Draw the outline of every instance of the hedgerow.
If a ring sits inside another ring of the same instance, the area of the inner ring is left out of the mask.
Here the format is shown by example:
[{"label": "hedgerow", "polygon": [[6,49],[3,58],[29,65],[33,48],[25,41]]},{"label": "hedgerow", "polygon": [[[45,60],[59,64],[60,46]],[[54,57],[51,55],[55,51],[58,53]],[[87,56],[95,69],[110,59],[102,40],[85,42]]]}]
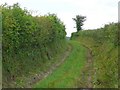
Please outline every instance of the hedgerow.
[{"label": "hedgerow", "polygon": [[94,72],[92,76],[93,80],[92,82],[95,88],[118,88],[118,64],[119,62],[118,49],[120,45],[119,35],[120,35],[118,26],[120,25],[117,23],[109,23],[111,24],[107,24],[102,28],[97,29],[93,30],[84,30],[77,33],[73,33],[71,39],[79,41],[81,43],[86,46],[92,51],[93,63],[93,68]]},{"label": "hedgerow", "polygon": [[32,71],[36,68],[39,68],[39,65],[47,60],[51,60],[55,55],[64,49],[65,49],[65,38],[66,34],[65,30],[65,26],[61,20],[54,14],[50,14],[42,16],[32,16],[28,10],[24,9],[21,8],[19,4],[15,4],[12,6],[10,6],[6,4],[0,6],[2,10],[2,34],[3,34],[2,38],[2,42],[3,60],[3,84],[9,84],[5,86],[7,86],[10,84],[9,81],[15,81],[18,76],[24,75]]}]

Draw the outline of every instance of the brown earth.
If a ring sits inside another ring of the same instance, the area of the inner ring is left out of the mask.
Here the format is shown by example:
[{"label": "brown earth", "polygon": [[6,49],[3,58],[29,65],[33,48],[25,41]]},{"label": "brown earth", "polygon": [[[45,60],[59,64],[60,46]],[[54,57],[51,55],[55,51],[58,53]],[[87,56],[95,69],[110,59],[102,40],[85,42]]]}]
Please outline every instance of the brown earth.
[{"label": "brown earth", "polygon": [[80,88],[93,88],[93,80],[94,72],[93,63],[93,59],[92,50],[89,49],[89,48],[84,45],[82,45],[86,48],[87,48],[87,52],[86,57],[87,59],[85,60],[87,60],[85,65],[82,69],[82,72],[78,81],[77,82],[77,87]]}]

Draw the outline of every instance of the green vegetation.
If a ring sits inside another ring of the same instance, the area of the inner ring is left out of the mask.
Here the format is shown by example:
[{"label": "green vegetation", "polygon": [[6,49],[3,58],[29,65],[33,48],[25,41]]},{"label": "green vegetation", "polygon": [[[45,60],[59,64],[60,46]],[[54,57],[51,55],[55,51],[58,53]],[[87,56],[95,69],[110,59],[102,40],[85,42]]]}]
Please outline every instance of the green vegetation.
[{"label": "green vegetation", "polygon": [[73,41],[70,42],[70,43],[72,47],[72,50],[70,54],[63,64],[59,67],[50,75],[46,78],[42,80],[35,85],[33,86],[36,88],[70,88],[77,87],[76,84],[77,86],[77,81],[79,78],[81,73],[81,69],[82,69],[86,62],[86,48],[80,45],[80,43]]},{"label": "green vegetation", "polygon": [[2,87],[2,37],[0,35],[0,90]]},{"label": "green vegetation", "polygon": [[[45,63],[51,61],[58,55],[64,51],[66,50],[66,45],[67,47],[66,41],[65,34],[66,36],[65,28],[64,24],[58,18],[55,14],[50,14],[42,16],[33,16],[25,9],[20,8],[19,4],[15,4],[12,6],[8,6],[6,3],[5,5],[1,5],[0,8],[2,8],[2,22],[3,34],[2,43],[3,53],[2,51],[3,59],[3,83],[3,87],[21,87],[20,84],[22,82],[21,77],[27,77],[43,70],[42,68],[47,68]],[[53,65],[51,64],[47,66],[50,67],[48,66]]]},{"label": "green vegetation", "polygon": [[[92,50],[94,65],[94,69],[95,71],[93,75],[94,75],[93,78],[94,82],[93,83],[95,88],[117,88],[118,86],[118,47],[120,46],[120,42],[118,38],[119,36],[118,31],[119,33],[118,28],[118,24],[116,23],[112,23],[108,25],[107,26],[106,24],[104,28],[102,28],[95,30],[88,30],[82,31],[78,33],[74,33],[72,34],[72,38],[70,39],[75,40],[86,46],[91,50]],[[87,74],[87,71],[86,72]]]},{"label": "green vegetation", "polygon": [[[36,88],[63,88],[84,87],[88,87],[93,85],[94,88],[118,88],[118,49],[120,46],[120,30],[118,30],[118,26],[120,29],[120,24],[116,23],[112,23],[104,26],[105,27],[93,30],[82,30],[83,23],[86,17],[78,15],[73,19],[76,23],[77,33],[72,33],[71,40],[68,40],[71,38],[66,37],[65,26],[61,20],[54,14],[49,14],[42,16],[32,16],[28,10],[20,8],[19,4],[14,4],[13,6],[9,6],[6,4],[0,5],[0,16],[0,29],[4,31],[2,31],[3,36],[0,34],[0,46],[2,46],[2,53],[0,50],[0,54],[2,54],[2,64],[0,59],[0,64],[2,71],[3,76],[2,79],[2,84],[3,88],[8,88],[25,87],[30,83],[31,77],[36,80],[35,76],[41,74],[41,73],[45,74],[49,69],[62,61],[63,57],[69,50],[69,44],[72,48],[69,55],[65,60],[59,67],[55,68],[54,72],[48,76],[49,77],[44,78],[34,85],[34,81],[31,85]],[[93,83],[90,86],[89,82]],[[1,25],[2,22],[2,27]],[[92,50],[92,55],[91,53]]]},{"label": "green vegetation", "polygon": [[86,19],[85,20],[86,17],[85,16],[77,15],[75,16],[77,17],[72,19],[74,20],[76,24],[77,31],[78,33],[81,29],[82,30],[83,23]]}]

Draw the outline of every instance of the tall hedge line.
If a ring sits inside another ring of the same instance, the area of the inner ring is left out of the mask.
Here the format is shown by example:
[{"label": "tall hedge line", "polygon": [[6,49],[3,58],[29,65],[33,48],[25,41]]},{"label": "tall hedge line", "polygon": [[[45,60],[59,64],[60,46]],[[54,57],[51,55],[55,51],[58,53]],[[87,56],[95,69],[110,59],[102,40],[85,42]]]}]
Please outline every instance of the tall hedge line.
[{"label": "tall hedge line", "polygon": [[51,14],[44,16],[39,16],[33,17],[26,9],[22,10],[18,4],[14,4],[13,6],[9,6],[5,5],[2,6],[2,13],[3,17],[2,21],[3,25],[3,48],[6,53],[10,53],[12,50],[12,54],[13,52],[17,52],[20,49],[24,47],[25,48],[29,48],[33,46],[36,47],[40,46],[41,44],[45,44],[54,42],[56,40],[58,41],[65,38],[66,33],[65,31],[65,27],[61,21],[59,20],[55,14]]},{"label": "tall hedge line", "polygon": [[111,42],[112,43],[116,46],[118,46],[118,43],[120,46],[120,41],[118,40],[119,36],[119,35],[118,31],[119,33],[118,26],[120,24],[116,23],[109,23],[111,24],[106,24],[103,28],[93,29],[95,30],[90,30],[82,31],[78,33],[72,33],[71,39],[77,38],[79,36],[85,37],[89,37],[93,38],[95,42],[102,43],[103,41],[107,42]]},{"label": "tall hedge line", "polygon": [[2,10],[2,29],[3,38],[2,36],[3,63],[3,83],[6,82],[14,80],[18,77],[17,76],[23,75],[30,72],[32,70],[38,68],[41,64],[41,62],[45,62],[47,60],[51,60],[55,55],[61,51],[61,49],[64,49],[66,44],[64,43],[66,42],[65,39],[66,34],[65,30],[65,26],[61,20],[54,14],[50,14],[42,16],[32,16],[26,9],[22,9],[19,5],[20,4],[14,4],[13,6],[9,6],[6,4],[2,5],[0,7]]}]

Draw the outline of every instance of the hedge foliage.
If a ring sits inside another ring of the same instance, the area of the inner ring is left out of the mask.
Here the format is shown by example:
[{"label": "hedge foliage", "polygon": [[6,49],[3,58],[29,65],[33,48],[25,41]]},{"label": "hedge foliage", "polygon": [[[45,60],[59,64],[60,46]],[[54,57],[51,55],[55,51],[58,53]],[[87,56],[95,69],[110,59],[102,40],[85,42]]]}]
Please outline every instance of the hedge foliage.
[{"label": "hedge foliage", "polygon": [[118,27],[120,26],[120,24],[118,23],[109,23],[111,24],[107,24],[102,28],[97,29],[93,30],[87,30],[81,31],[77,33],[73,33],[71,39],[76,40],[77,40],[81,43],[86,46],[92,51],[93,63],[93,69],[94,73],[92,75],[93,80],[92,82],[94,86],[94,88],[118,88],[119,83],[117,82],[119,81],[118,78],[119,78],[118,74],[119,64],[118,66],[119,60],[119,54],[118,50],[120,46],[120,31]]},{"label": "hedge foliage", "polygon": [[33,17],[26,9],[22,10],[18,4],[14,4],[13,6],[9,6],[5,5],[2,6],[2,13],[3,19],[2,17],[3,29],[3,48],[6,53],[12,52],[16,52],[20,49],[23,48],[38,47],[42,45],[40,44],[44,44],[51,43],[57,40],[58,41],[65,38],[66,33],[65,31],[65,27],[61,21],[59,20],[55,14],[51,14],[43,16],[37,16]]},{"label": "hedge foliage", "polygon": [[41,66],[41,63],[47,61],[45,60],[50,60],[58,53],[63,49],[65,49],[65,39],[66,34],[65,30],[65,26],[61,20],[54,14],[49,14],[42,16],[32,16],[28,10],[24,9],[23,9],[18,5],[20,4],[14,4],[13,6],[9,6],[6,4],[3,5],[0,6],[0,7],[2,10],[2,34],[3,34],[2,39],[3,60],[3,84],[6,84],[4,86],[11,87],[9,81],[15,81],[18,76],[27,74],[30,72],[35,70]]},{"label": "hedge foliage", "polygon": [[119,25],[118,23],[109,23],[111,24],[107,24],[102,28],[100,28],[92,30],[85,30],[84,32],[84,30],[80,32],[76,33],[72,33],[71,39],[73,39],[79,36],[85,37],[89,37],[93,38],[95,42],[100,43],[104,42],[108,42],[112,43],[116,46],[120,45],[119,36],[118,24]]}]

